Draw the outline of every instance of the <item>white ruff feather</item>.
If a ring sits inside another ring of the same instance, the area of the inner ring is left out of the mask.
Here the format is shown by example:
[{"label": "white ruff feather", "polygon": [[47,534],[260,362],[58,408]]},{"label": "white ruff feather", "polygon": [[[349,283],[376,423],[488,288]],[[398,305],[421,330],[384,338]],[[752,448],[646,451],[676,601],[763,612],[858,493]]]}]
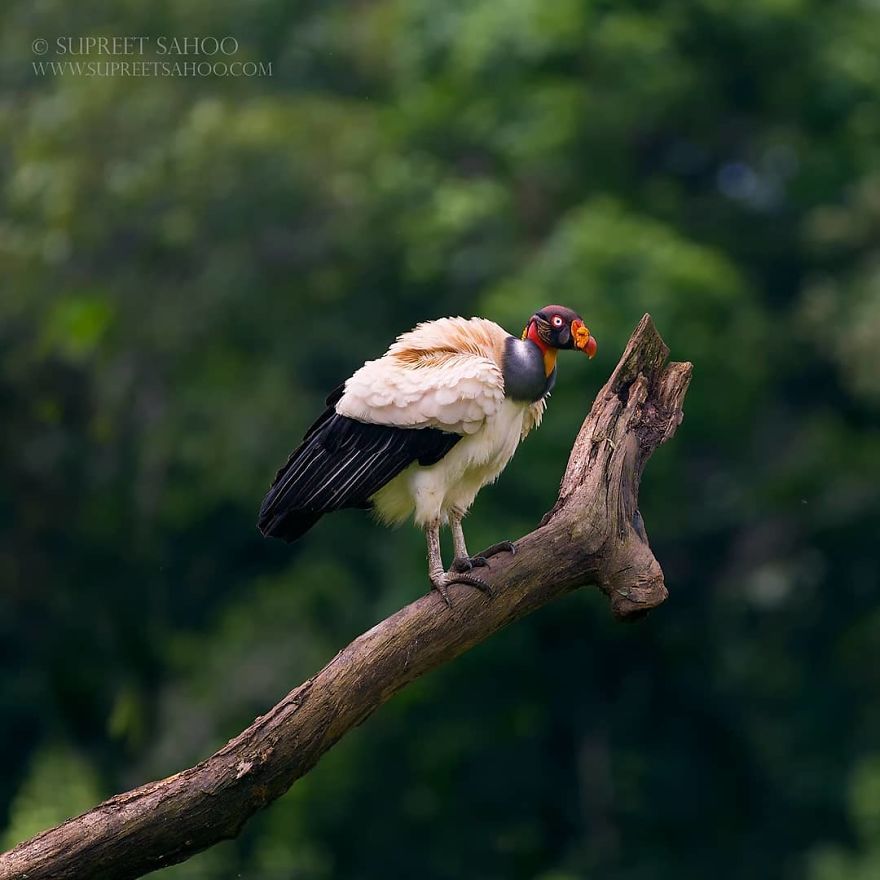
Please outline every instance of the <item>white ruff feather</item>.
[{"label": "white ruff feather", "polygon": [[411,428],[434,427],[464,437],[438,463],[425,468],[413,463],[372,497],[378,517],[387,522],[399,522],[412,515],[421,527],[435,520],[446,522],[450,512],[467,513],[481,487],[495,480],[512,457],[521,439],[541,422],[545,401],[531,404],[505,399],[501,360],[508,335],[498,324],[482,319],[447,318],[425,323],[398,338],[382,358],[368,362],[346,382],[344,393],[336,406],[337,413],[365,422]]},{"label": "white ruff feather", "polygon": [[413,515],[416,524],[423,527],[435,520],[445,524],[451,511],[463,516],[468,511],[481,488],[497,479],[514,454],[530,418],[529,405],[506,400],[495,414],[485,420],[480,430],[464,437],[438,464],[427,467],[412,464],[373,496],[376,514],[385,522],[398,523]]}]

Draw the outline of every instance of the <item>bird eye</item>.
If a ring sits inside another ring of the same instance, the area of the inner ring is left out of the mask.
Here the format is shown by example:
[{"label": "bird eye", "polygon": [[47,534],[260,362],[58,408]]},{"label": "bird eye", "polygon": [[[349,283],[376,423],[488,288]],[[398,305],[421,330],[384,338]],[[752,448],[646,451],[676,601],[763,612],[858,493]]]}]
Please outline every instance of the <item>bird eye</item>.
[{"label": "bird eye", "polygon": [[553,326],[558,328],[562,326],[564,322],[561,316],[557,315],[552,318],[552,322]]}]

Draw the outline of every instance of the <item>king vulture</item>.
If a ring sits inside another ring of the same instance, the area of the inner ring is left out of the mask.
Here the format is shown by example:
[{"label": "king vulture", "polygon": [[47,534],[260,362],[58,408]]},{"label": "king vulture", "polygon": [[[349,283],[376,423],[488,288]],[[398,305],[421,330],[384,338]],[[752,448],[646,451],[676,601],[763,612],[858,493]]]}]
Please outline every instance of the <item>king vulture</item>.
[{"label": "king vulture", "polygon": [[[556,379],[556,358],[559,349],[579,350],[592,358],[598,346],[580,316],[568,308],[551,304],[533,314],[519,339],[495,323],[481,318],[446,318],[422,323],[398,337],[383,356],[366,363],[327,397],[326,407],[278,472],[261,506],[258,525],[262,534],[291,542],[302,536],[326,513],[345,508],[369,508],[385,523],[398,523],[411,516],[427,535],[429,580],[449,605],[448,586],[462,582],[490,593],[488,583],[471,572],[496,552],[516,552],[511,542],[501,542],[475,558],[468,554],[461,523],[482,487],[496,480],[525,436],[540,424],[548,397]],[[451,528],[455,559],[447,572],[442,565],[439,531],[443,524]]]}]

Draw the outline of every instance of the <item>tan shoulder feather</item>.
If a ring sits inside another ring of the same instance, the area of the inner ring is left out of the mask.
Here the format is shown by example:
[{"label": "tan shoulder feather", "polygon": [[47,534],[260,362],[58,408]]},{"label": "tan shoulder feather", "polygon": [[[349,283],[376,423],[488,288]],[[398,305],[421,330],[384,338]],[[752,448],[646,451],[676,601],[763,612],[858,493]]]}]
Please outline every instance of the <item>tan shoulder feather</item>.
[{"label": "tan shoulder feather", "polygon": [[389,348],[386,354],[407,363],[417,363],[424,357],[444,353],[481,356],[493,360],[500,368],[504,344],[509,334],[496,323],[482,318],[463,319],[459,316],[420,323],[412,330],[400,335]]}]

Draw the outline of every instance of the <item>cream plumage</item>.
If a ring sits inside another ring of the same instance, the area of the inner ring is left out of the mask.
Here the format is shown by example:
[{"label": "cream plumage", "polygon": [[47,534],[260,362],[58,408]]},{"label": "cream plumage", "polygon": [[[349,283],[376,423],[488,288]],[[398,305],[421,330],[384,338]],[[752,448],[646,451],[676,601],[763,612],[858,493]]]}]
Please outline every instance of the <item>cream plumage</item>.
[{"label": "cream plumage", "polygon": [[[533,315],[519,340],[491,321],[479,318],[446,318],[424,323],[399,337],[382,357],[365,364],[327,398],[327,407],[279,472],[261,507],[259,526],[263,534],[294,541],[327,512],[346,507],[371,507],[384,522],[399,522],[411,516],[427,533],[430,580],[448,603],[448,586],[459,581],[489,591],[486,582],[469,572],[495,552],[514,549],[507,541],[474,558],[468,555],[460,522],[481,488],[498,477],[525,436],[540,423],[556,374],[556,351],[561,348],[579,349],[593,356],[596,342],[575,312],[560,306],[548,306]],[[444,572],[440,555],[439,528],[449,523],[456,553],[452,568]]]},{"label": "cream plumage", "polygon": [[482,319],[447,318],[420,324],[413,330],[400,336],[382,358],[365,363],[345,384],[345,390],[336,408],[339,413],[362,421],[411,428],[432,427],[458,434],[474,434],[497,411],[504,399],[504,384],[500,364],[504,342],[508,335],[498,324]]}]

